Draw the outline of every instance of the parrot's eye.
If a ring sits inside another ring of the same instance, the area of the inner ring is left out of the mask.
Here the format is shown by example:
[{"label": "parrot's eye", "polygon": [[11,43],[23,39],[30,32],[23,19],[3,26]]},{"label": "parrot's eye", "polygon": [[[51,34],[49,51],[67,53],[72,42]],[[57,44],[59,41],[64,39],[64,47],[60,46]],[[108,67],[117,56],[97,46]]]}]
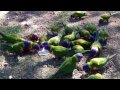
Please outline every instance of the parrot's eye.
[{"label": "parrot's eye", "polygon": [[83,59],[83,54],[79,53],[76,54],[76,55],[78,59],[78,61],[79,63],[82,57]]},{"label": "parrot's eye", "polygon": [[85,64],[83,67],[83,70],[88,71],[86,70],[90,70],[89,66],[87,65],[89,64]]},{"label": "parrot's eye", "polygon": [[25,48],[26,46],[27,48],[30,44],[30,42],[28,41],[24,41]]}]

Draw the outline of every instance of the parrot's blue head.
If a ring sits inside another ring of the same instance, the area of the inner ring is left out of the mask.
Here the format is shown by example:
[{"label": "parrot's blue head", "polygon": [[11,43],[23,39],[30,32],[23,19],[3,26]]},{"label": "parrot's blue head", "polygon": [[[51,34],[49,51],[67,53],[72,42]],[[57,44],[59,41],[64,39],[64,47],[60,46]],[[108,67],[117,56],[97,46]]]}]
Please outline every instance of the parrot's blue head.
[{"label": "parrot's blue head", "polygon": [[57,32],[53,32],[52,37],[54,37],[58,35],[58,33]]},{"label": "parrot's blue head", "polygon": [[47,45],[49,45],[48,42],[45,42],[41,45],[44,47]]},{"label": "parrot's blue head", "polygon": [[39,51],[41,46],[38,44],[37,44],[32,48],[34,49],[38,51]]},{"label": "parrot's blue head", "polygon": [[83,58],[83,54],[79,53],[77,53],[76,56],[78,58],[78,62],[80,62],[81,58]]},{"label": "parrot's blue head", "polygon": [[92,34],[92,35],[95,39],[97,37],[98,33],[97,31]]},{"label": "parrot's blue head", "polygon": [[99,40],[100,44],[104,46],[105,45],[107,44],[107,40],[103,40],[101,37]]},{"label": "parrot's blue head", "polygon": [[70,48],[70,43],[65,41],[62,43],[62,45],[63,47]]},{"label": "parrot's blue head", "polygon": [[91,52],[90,53],[91,57],[93,57],[97,55],[99,51],[98,47],[93,47],[92,49],[91,47]]},{"label": "parrot's blue head", "polygon": [[94,36],[90,36],[89,40],[92,42],[96,41],[95,40]]},{"label": "parrot's blue head", "polygon": [[83,70],[87,71],[91,69],[89,67],[88,64],[84,64],[83,69]]},{"label": "parrot's blue head", "polygon": [[24,41],[24,47],[29,47],[30,45],[30,41],[26,41],[28,40]]},{"label": "parrot's blue head", "polygon": [[50,51],[51,46],[49,45],[47,45],[43,47],[45,48],[45,49],[49,51]]}]

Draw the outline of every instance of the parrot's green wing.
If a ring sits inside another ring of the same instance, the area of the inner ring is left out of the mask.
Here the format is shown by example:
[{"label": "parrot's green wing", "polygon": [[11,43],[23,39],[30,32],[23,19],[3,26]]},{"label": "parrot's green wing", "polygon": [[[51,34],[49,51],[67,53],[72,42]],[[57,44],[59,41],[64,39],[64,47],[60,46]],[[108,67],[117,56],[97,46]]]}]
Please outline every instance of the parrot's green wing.
[{"label": "parrot's green wing", "polygon": [[53,75],[49,77],[49,79],[53,79],[58,77],[61,76],[65,75],[70,74],[72,73],[76,66],[76,58],[74,57],[75,58],[71,57],[69,58],[68,58],[65,60],[64,61],[59,68],[57,72]]},{"label": "parrot's green wing", "polygon": [[68,48],[67,48],[60,46],[51,46],[51,50],[54,55],[58,58],[60,59],[61,58],[67,55],[69,51]]},{"label": "parrot's green wing", "polygon": [[93,34],[96,30],[97,32],[97,26],[95,24],[91,23],[86,23],[84,27],[84,28],[90,32],[90,34]]}]

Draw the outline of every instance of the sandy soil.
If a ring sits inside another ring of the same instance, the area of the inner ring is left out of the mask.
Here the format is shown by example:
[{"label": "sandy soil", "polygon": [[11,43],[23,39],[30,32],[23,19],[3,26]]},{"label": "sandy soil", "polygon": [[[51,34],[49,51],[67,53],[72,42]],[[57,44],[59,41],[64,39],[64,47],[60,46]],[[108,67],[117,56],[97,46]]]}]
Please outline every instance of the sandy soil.
[{"label": "sandy soil", "polygon": [[[0,51],[0,78],[3,79],[13,78],[14,79],[39,79],[46,78],[50,75],[54,73],[58,68],[62,61],[57,61],[52,59],[53,56],[52,55],[46,56],[38,56],[37,54],[33,55],[27,55],[20,57],[16,57],[8,54],[1,50]],[[32,32],[36,32],[40,35],[45,33],[49,30],[48,25],[58,20],[63,16],[61,16],[62,12],[64,15],[63,11],[18,11],[11,11],[2,15],[0,19],[0,25],[3,26],[9,26],[18,24],[22,26],[23,26],[24,30],[19,34],[23,37],[31,33]],[[90,11],[87,13],[91,14],[89,16],[77,22],[70,22],[70,24],[77,24],[82,25],[87,22],[91,22],[96,24],[99,28],[104,27],[106,27],[107,28],[110,35],[109,39],[108,40],[107,48],[103,50],[103,56],[111,55],[115,53],[117,54],[116,57],[114,57],[112,61],[107,64],[103,71],[99,71],[105,76],[106,79],[115,79],[120,78],[120,45],[119,47],[120,41],[120,25],[119,27],[120,21],[120,14],[117,14],[113,16],[110,18],[110,22],[108,25],[100,26],[98,23],[98,22],[100,18],[100,13],[101,15],[102,11]],[[79,79],[81,75],[82,71],[79,71],[75,69],[72,76],[62,77],[66,79],[74,78]],[[83,64],[85,61],[86,57],[85,57],[82,62]],[[14,61],[19,60],[18,64]],[[5,65],[4,64],[8,64],[5,68]]]}]

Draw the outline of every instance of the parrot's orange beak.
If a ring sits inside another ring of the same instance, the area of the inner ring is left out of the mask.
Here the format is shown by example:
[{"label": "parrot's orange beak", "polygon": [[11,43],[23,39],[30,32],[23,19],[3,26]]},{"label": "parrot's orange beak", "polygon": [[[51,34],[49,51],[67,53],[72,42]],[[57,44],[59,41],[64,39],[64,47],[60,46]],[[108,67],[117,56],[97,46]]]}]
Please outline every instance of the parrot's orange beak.
[{"label": "parrot's orange beak", "polygon": [[97,67],[93,67],[94,72],[95,71],[99,69]]}]

